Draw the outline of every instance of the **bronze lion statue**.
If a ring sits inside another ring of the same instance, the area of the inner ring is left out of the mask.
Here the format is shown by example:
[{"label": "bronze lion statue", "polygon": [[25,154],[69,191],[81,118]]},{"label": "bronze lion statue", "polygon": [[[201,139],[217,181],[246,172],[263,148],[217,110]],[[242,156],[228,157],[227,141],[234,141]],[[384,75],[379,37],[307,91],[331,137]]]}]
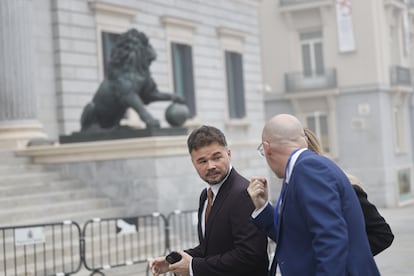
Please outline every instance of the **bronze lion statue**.
[{"label": "bronze lion statue", "polygon": [[101,129],[112,129],[120,126],[121,119],[124,118],[127,108],[133,108],[145,124],[147,128],[160,128],[160,123],[147,110],[145,105],[155,101],[171,101],[179,103],[184,103],[183,99],[173,93],[163,93],[158,90],[156,84],[151,76],[149,68],[151,64],[156,58],[156,54],[147,37],[145,34],[135,29],[131,29],[120,35],[120,36],[111,52],[107,75],[100,85],[91,102],[84,107],[81,117],[81,131]]}]

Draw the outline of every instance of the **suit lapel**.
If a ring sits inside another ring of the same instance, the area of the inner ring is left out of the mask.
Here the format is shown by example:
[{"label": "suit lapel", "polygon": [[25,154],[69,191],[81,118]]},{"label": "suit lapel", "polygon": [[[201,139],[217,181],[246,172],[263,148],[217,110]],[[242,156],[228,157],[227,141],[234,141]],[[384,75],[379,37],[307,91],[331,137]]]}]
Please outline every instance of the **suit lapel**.
[{"label": "suit lapel", "polygon": [[283,183],[282,190],[280,196],[280,201],[278,201],[278,205],[276,209],[275,207],[275,222],[274,222],[276,226],[276,244],[277,244],[279,239],[281,226],[284,208],[284,207],[286,203],[286,197],[288,189],[288,185],[284,180]]},{"label": "suit lapel", "polygon": [[[215,198],[210,212],[205,231],[205,238],[208,239],[212,226],[214,223],[215,219],[219,212],[219,211],[225,202],[225,198],[226,199],[230,192],[231,186],[234,181],[233,180],[235,176],[235,174],[234,169],[232,169],[227,179],[222,185],[219,190],[218,193]],[[204,201],[207,196],[206,194],[204,199]]]},{"label": "suit lapel", "polygon": [[[281,196],[281,203],[279,207],[278,205],[278,212],[277,219],[275,219],[276,229],[276,242],[277,244],[280,236],[280,234],[281,226],[283,222],[283,215],[286,204],[288,199],[287,195],[289,190],[289,187],[292,187],[294,184],[293,180],[294,178],[295,171],[293,166],[291,171],[289,172],[290,174],[289,181],[290,182],[286,183],[286,179],[284,179],[281,193],[280,198]],[[294,165],[307,153],[301,152],[301,153],[297,158]],[[290,162],[290,157],[287,165],[288,166]],[[287,170],[285,174],[286,176],[287,174]]]},{"label": "suit lapel", "polygon": [[204,189],[201,194],[200,197],[199,207],[198,212],[198,235],[200,243],[201,243],[202,240],[204,240],[201,223],[203,218],[202,218],[204,203],[206,201],[207,195],[207,189]]}]

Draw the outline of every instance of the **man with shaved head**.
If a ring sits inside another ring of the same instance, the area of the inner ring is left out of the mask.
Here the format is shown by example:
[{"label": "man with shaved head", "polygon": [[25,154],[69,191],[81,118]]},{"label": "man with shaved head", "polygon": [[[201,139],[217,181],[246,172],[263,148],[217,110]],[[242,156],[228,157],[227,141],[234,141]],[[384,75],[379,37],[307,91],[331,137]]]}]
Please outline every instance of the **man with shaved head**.
[{"label": "man with shaved head", "polygon": [[255,225],[264,231],[277,244],[274,259],[268,276],[276,275],[276,266],[278,265],[283,276],[295,275],[380,275],[371,253],[365,229],[363,214],[354,191],[343,171],[332,161],[307,149],[308,145],[303,126],[297,118],[288,114],[280,114],[271,118],[265,125],[262,132],[262,142],[258,148],[259,153],[265,157],[268,165],[278,178],[283,179],[283,185],[278,202],[273,208],[268,200],[268,183],[264,177],[252,177],[248,189],[249,194],[256,208],[252,215]]}]

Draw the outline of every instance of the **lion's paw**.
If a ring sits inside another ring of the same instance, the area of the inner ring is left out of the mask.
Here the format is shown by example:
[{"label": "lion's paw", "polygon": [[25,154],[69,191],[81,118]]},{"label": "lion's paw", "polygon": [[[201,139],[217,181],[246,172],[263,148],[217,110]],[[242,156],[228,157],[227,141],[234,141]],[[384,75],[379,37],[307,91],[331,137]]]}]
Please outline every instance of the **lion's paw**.
[{"label": "lion's paw", "polygon": [[173,95],[172,97],[172,101],[178,103],[185,104],[186,102],[184,98],[180,96],[176,95]]},{"label": "lion's paw", "polygon": [[159,120],[155,119],[151,119],[147,121],[146,124],[147,128],[160,128],[160,124]]}]

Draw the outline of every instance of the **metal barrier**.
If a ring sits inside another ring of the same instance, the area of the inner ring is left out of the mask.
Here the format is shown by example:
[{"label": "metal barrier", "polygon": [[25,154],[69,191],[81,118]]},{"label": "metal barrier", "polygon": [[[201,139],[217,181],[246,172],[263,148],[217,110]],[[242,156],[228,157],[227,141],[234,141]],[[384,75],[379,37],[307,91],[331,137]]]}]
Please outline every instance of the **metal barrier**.
[{"label": "metal barrier", "polygon": [[83,229],[83,245],[82,247],[84,254],[83,260],[85,268],[93,272],[103,274],[102,270],[123,266],[146,262],[150,258],[163,255],[167,252],[166,249],[167,238],[166,233],[166,218],[158,213],[144,216],[121,218],[99,219],[93,219],[86,222]]},{"label": "metal barrier", "polygon": [[[198,211],[194,210],[184,211],[177,210],[167,216],[167,238],[168,236],[166,247],[168,252],[192,248],[199,244],[198,235]],[[272,262],[276,246],[274,241],[268,238],[268,249],[267,249],[270,262]],[[166,275],[172,276],[174,274],[171,273]]]},{"label": "metal barrier", "polygon": [[[108,269],[147,262],[151,258],[164,255],[173,250],[181,250],[191,248],[198,244],[197,219],[197,210],[188,211],[174,211],[166,217],[158,213],[134,217],[95,219],[88,220],[84,225],[82,230],[77,222],[67,221],[61,223],[41,224],[12,227],[0,227],[0,274],[5,276],[42,275],[52,275],[59,276],[75,274],[80,270],[82,265],[93,274],[105,275],[104,271]],[[268,250],[269,255],[273,254],[275,245],[270,240]],[[145,273],[149,274],[149,269],[147,265]]]},{"label": "metal barrier", "polygon": [[[168,243],[166,247],[168,251],[186,249],[191,248],[199,244],[197,227],[198,223],[198,213],[196,210],[188,211],[183,211],[177,210],[167,216],[167,222],[169,230],[169,238],[167,239]],[[268,241],[268,255],[273,256],[276,246],[275,242],[270,239]]]},{"label": "metal barrier", "polygon": [[198,212],[193,210],[185,211],[177,210],[167,216],[167,221],[168,225],[167,230],[167,235],[168,237],[166,247],[167,251],[177,250],[181,250],[191,248],[195,246],[199,243],[198,236],[197,226],[198,222]]},{"label": "metal barrier", "polygon": [[41,224],[0,228],[0,261],[0,273],[5,276],[9,275],[13,276],[34,275],[67,275],[75,273],[79,271],[81,267],[80,227],[76,222],[69,221],[59,223]]}]

